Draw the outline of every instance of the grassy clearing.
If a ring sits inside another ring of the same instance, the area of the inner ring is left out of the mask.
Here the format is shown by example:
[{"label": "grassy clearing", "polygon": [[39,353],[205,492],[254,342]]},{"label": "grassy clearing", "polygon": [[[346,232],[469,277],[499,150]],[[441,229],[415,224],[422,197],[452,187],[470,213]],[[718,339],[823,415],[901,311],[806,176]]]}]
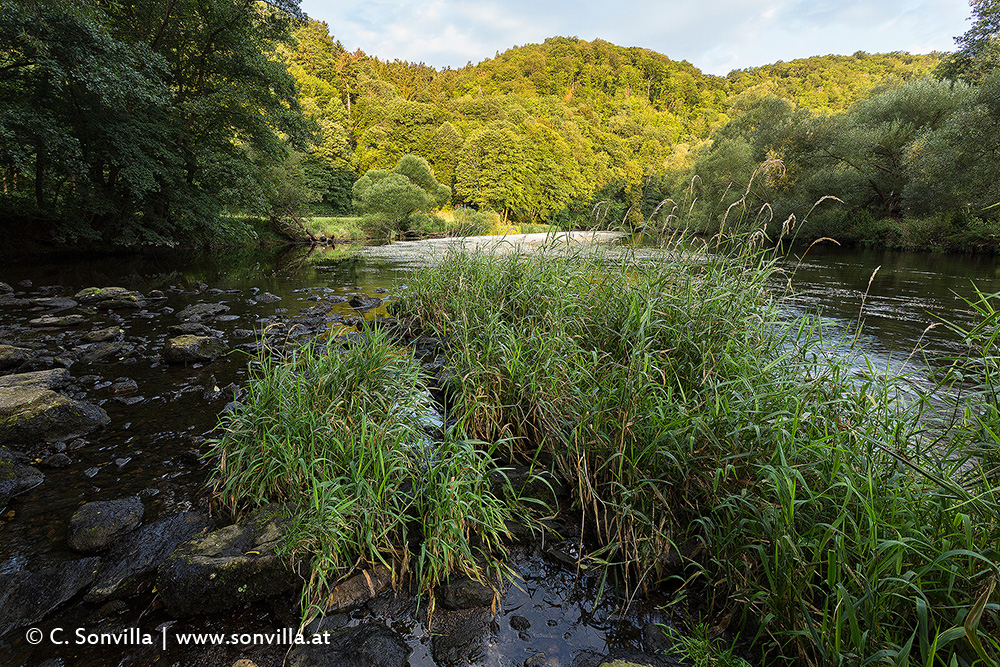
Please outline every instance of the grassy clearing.
[{"label": "grassy clearing", "polygon": [[511,511],[488,489],[487,478],[494,465],[489,446],[483,449],[449,429],[432,448],[420,423],[430,410],[430,396],[421,384],[419,364],[409,354],[391,345],[382,334],[374,333],[345,351],[335,346],[312,344],[283,359],[263,355],[252,363],[247,396],[236,411],[224,417],[225,435],[214,444],[210,455],[219,461],[213,477],[216,497],[236,508],[271,502],[290,502],[297,516],[288,542],[291,555],[311,560],[312,575],[304,593],[303,610],[306,620],[323,611],[323,601],[338,582],[357,569],[381,563],[392,568],[396,581],[412,570],[421,590],[430,590],[451,572],[460,571],[487,582],[502,569],[502,543]]},{"label": "grassy clearing", "polygon": [[[900,402],[895,378],[857,379],[846,364],[827,354],[817,321],[779,322],[766,285],[775,267],[741,237],[730,242],[732,252],[708,255],[675,249],[672,263],[641,264],[598,253],[571,257],[456,255],[413,279],[400,306],[451,340],[448,355],[462,386],[456,409],[470,438],[507,443],[509,457],[541,461],[569,481],[598,550],[589,555],[594,562],[619,565],[635,588],[669,583],[681,598],[694,590],[718,626],[732,625],[761,646],[769,659],[790,658],[804,664],[984,664],[1000,655],[998,608],[994,591],[1000,561],[995,550],[1000,533],[995,479],[980,464],[999,446],[992,364],[982,364],[974,401],[945,411],[929,399]],[[996,357],[995,339],[980,339],[977,358]],[[997,316],[986,314],[980,332],[996,332]]]},{"label": "grassy clearing", "polygon": [[339,241],[362,241],[369,238],[361,224],[363,218],[350,216],[336,217],[322,217],[318,216],[304,219],[307,229],[316,236],[322,236]]}]

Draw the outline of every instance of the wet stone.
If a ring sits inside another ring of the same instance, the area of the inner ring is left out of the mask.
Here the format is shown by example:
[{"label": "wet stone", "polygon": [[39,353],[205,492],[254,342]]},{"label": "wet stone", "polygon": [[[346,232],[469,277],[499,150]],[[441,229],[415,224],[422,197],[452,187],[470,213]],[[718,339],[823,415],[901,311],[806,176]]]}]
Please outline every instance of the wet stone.
[{"label": "wet stone", "polygon": [[146,303],[143,294],[120,287],[92,287],[81,290],[72,297],[82,304],[94,306],[99,309],[139,309],[145,307]]},{"label": "wet stone", "polygon": [[253,296],[253,300],[259,303],[270,303],[280,301],[282,298],[269,292],[265,292],[260,294]]},{"label": "wet stone", "polygon": [[163,355],[164,360],[170,363],[184,363],[200,361],[209,361],[221,356],[227,352],[227,348],[223,340],[215,337],[191,335],[182,335],[168,340]]},{"label": "wet stone", "polygon": [[16,387],[0,388],[0,443],[19,442],[30,443],[68,440],[91,432],[109,423],[110,419],[104,410],[87,402],[74,400],[50,390]]},{"label": "wet stone", "polygon": [[100,559],[96,556],[63,563],[34,572],[21,571],[0,575],[0,637],[15,629],[35,624],[60,605],[70,599],[92,582]]},{"label": "wet stone", "polygon": [[0,282],[0,294],[9,294],[14,291],[13,287],[8,284],[4,282]]},{"label": "wet stone", "polygon": [[489,585],[481,583],[463,574],[452,574],[448,581],[439,587],[438,594],[440,600],[445,609],[456,610],[488,606],[492,605],[495,595],[494,589]]},{"label": "wet stone", "polygon": [[99,342],[90,344],[78,349],[78,361],[85,364],[93,364],[113,359],[118,357],[127,349],[122,341],[108,341],[106,342]]},{"label": "wet stone", "polygon": [[335,631],[328,635],[329,642],[316,645],[297,646],[288,653],[285,663],[288,667],[406,667],[411,650],[401,636],[390,628],[378,623],[365,623],[357,626]]},{"label": "wet stone", "polygon": [[112,341],[122,336],[124,332],[122,328],[117,326],[111,326],[105,328],[89,331],[82,336],[81,340],[86,343],[95,343]]},{"label": "wet stone", "polygon": [[8,387],[10,388],[17,387],[35,389],[55,389],[68,385],[72,378],[68,370],[64,368],[54,369],[15,374],[0,377],[0,388]]},{"label": "wet stone", "polygon": [[0,345],[0,371],[3,371],[17,368],[32,359],[34,355],[34,351],[26,348],[10,346],[11,345]]},{"label": "wet stone", "polygon": [[55,310],[63,310],[76,307],[80,304],[73,299],[66,297],[43,297],[39,298],[31,299],[32,304],[40,307]]},{"label": "wet stone", "polygon": [[379,306],[383,301],[377,297],[371,297],[364,295],[356,295],[348,301],[350,306],[358,310],[368,310]]},{"label": "wet stone", "polygon": [[79,508],[71,518],[67,542],[72,549],[83,552],[97,552],[107,548],[116,537],[134,528],[140,523],[144,513],[143,504],[137,496],[111,501],[99,501],[87,503]]},{"label": "wet stone", "polygon": [[[117,541],[105,555],[93,586],[85,596],[86,601],[94,602],[130,596],[151,588],[156,568],[181,544],[189,540],[209,526],[209,521],[203,514],[196,512],[185,512],[157,520],[139,528]],[[158,490],[150,489],[153,493],[145,495],[156,495]]]},{"label": "wet stone", "polygon": [[33,467],[20,463],[14,455],[7,448],[0,447],[0,511],[4,508],[10,499],[41,484],[44,480],[44,475]]},{"label": "wet stone", "polygon": [[76,326],[84,323],[87,319],[82,315],[75,314],[63,316],[45,316],[33,319],[29,321],[29,326],[38,328],[45,327],[63,327]]},{"label": "wet stone", "polygon": [[41,461],[41,465],[51,468],[65,468],[72,464],[72,459],[64,453],[60,452],[47,457]]},{"label": "wet stone", "polygon": [[230,307],[224,303],[216,302],[211,303],[203,303],[193,304],[186,307],[177,314],[178,319],[185,321],[192,321],[214,317],[230,311]]}]

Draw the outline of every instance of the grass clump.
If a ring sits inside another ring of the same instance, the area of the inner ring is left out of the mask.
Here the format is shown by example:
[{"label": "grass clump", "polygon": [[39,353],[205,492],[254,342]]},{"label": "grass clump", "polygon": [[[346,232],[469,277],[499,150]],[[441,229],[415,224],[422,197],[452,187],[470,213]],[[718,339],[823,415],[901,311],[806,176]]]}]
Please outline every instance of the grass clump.
[{"label": "grass clump", "polygon": [[936,663],[963,665],[997,658],[1000,627],[994,590],[998,569],[998,505],[995,489],[978,464],[981,438],[990,428],[963,426],[929,397],[904,403],[893,378],[858,380],[847,363],[832,355],[816,321],[781,322],[768,287],[776,267],[742,238],[734,238],[727,253],[692,252],[673,247],[670,261],[643,261],[618,254],[583,254],[570,257],[452,255],[440,267],[424,271],[410,283],[400,306],[450,339],[448,355],[461,385],[456,407],[471,437],[508,444],[508,456],[545,462],[567,481],[597,547],[591,560],[621,566],[631,585],[642,589],[673,580],[681,595],[697,589],[719,626],[734,622],[759,642],[769,658],[791,658],[803,664]]},{"label": "grass clump", "polygon": [[486,581],[501,568],[509,509],[491,493],[486,480],[494,465],[490,453],[451,429],[444,433],[439,443],[431,443],[420,424],[430,411],[430,398],[421,382],[419,365],[408,352],[392,346],[381,333],[373,332],[344,350],[335,345],[314,343],[285,358],[262,355],[252,363],[247,395],[236,410],[223,418],[224,435],[214,443],[210,454],[219,461],[212,480],[218,498],[236,508],[272,502],[290,502],[296,517],[288,539],[289,553],[311,561],[311,577],[305,590],[303,608],[306,619],[323,610],[323,601],[338,582],[359,568],[381,563],[392,568],[395,581],[411,570],[421,590],[428,591],[455,570]]}]

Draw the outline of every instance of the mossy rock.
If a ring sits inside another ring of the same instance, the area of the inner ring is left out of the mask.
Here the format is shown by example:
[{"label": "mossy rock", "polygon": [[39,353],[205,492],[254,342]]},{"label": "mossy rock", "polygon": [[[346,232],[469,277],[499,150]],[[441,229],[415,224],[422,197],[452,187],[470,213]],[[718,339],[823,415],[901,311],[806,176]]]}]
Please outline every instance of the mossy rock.
[{"label": "mossy rock", "polygon": [[137,309],[146,306],[143,294],[120,287],[90,287],[80,291],[72,297],[80,303],[106,309]]},{"label": "mossy rock", "polygon": [[85,402],[74,400],[50,390],[27,387],[0,387],[0,444],[15,442],[30,444],[41,442],[50,442],[66,440],[87,434],[109,423],[110,419],[104,409]]},{"label": "mossy rock", "polygon": [[216,337],[192,335],[181,335],[168,340],[163,355],[164,360],[170,363],[183,363],[203,361],[210,361],[225,354],[228,350],[224,341]]}]

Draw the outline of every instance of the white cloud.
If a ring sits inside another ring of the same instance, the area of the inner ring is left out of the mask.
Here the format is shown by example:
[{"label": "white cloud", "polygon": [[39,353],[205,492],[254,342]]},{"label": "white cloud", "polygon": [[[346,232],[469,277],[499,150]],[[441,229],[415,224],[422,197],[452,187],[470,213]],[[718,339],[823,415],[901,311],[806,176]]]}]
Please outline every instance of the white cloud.
[{"label": "white cloud", "polygon": [[625,0],[615,3],[593,0],[575,2],[536,0],[477,2],[470,0],[434,0],[428,4],[390,0],[303,0],[303,9],[313,17],[327,21],[334,36],[350,50],[358,48],[381,58],[425,62],[431,65],[460,67],[468,61],[477,62],[517,45],[540,42],[550,36],[577,36],[583,39],[600,38],[619,45],[646,47],[678,60],[687,60],[708,73],[724,74],[730,70],[803,57],[833,53],[952,50],[954,37],[966,31],[969,10],[965,0],[706,0],[697,4]]}]

